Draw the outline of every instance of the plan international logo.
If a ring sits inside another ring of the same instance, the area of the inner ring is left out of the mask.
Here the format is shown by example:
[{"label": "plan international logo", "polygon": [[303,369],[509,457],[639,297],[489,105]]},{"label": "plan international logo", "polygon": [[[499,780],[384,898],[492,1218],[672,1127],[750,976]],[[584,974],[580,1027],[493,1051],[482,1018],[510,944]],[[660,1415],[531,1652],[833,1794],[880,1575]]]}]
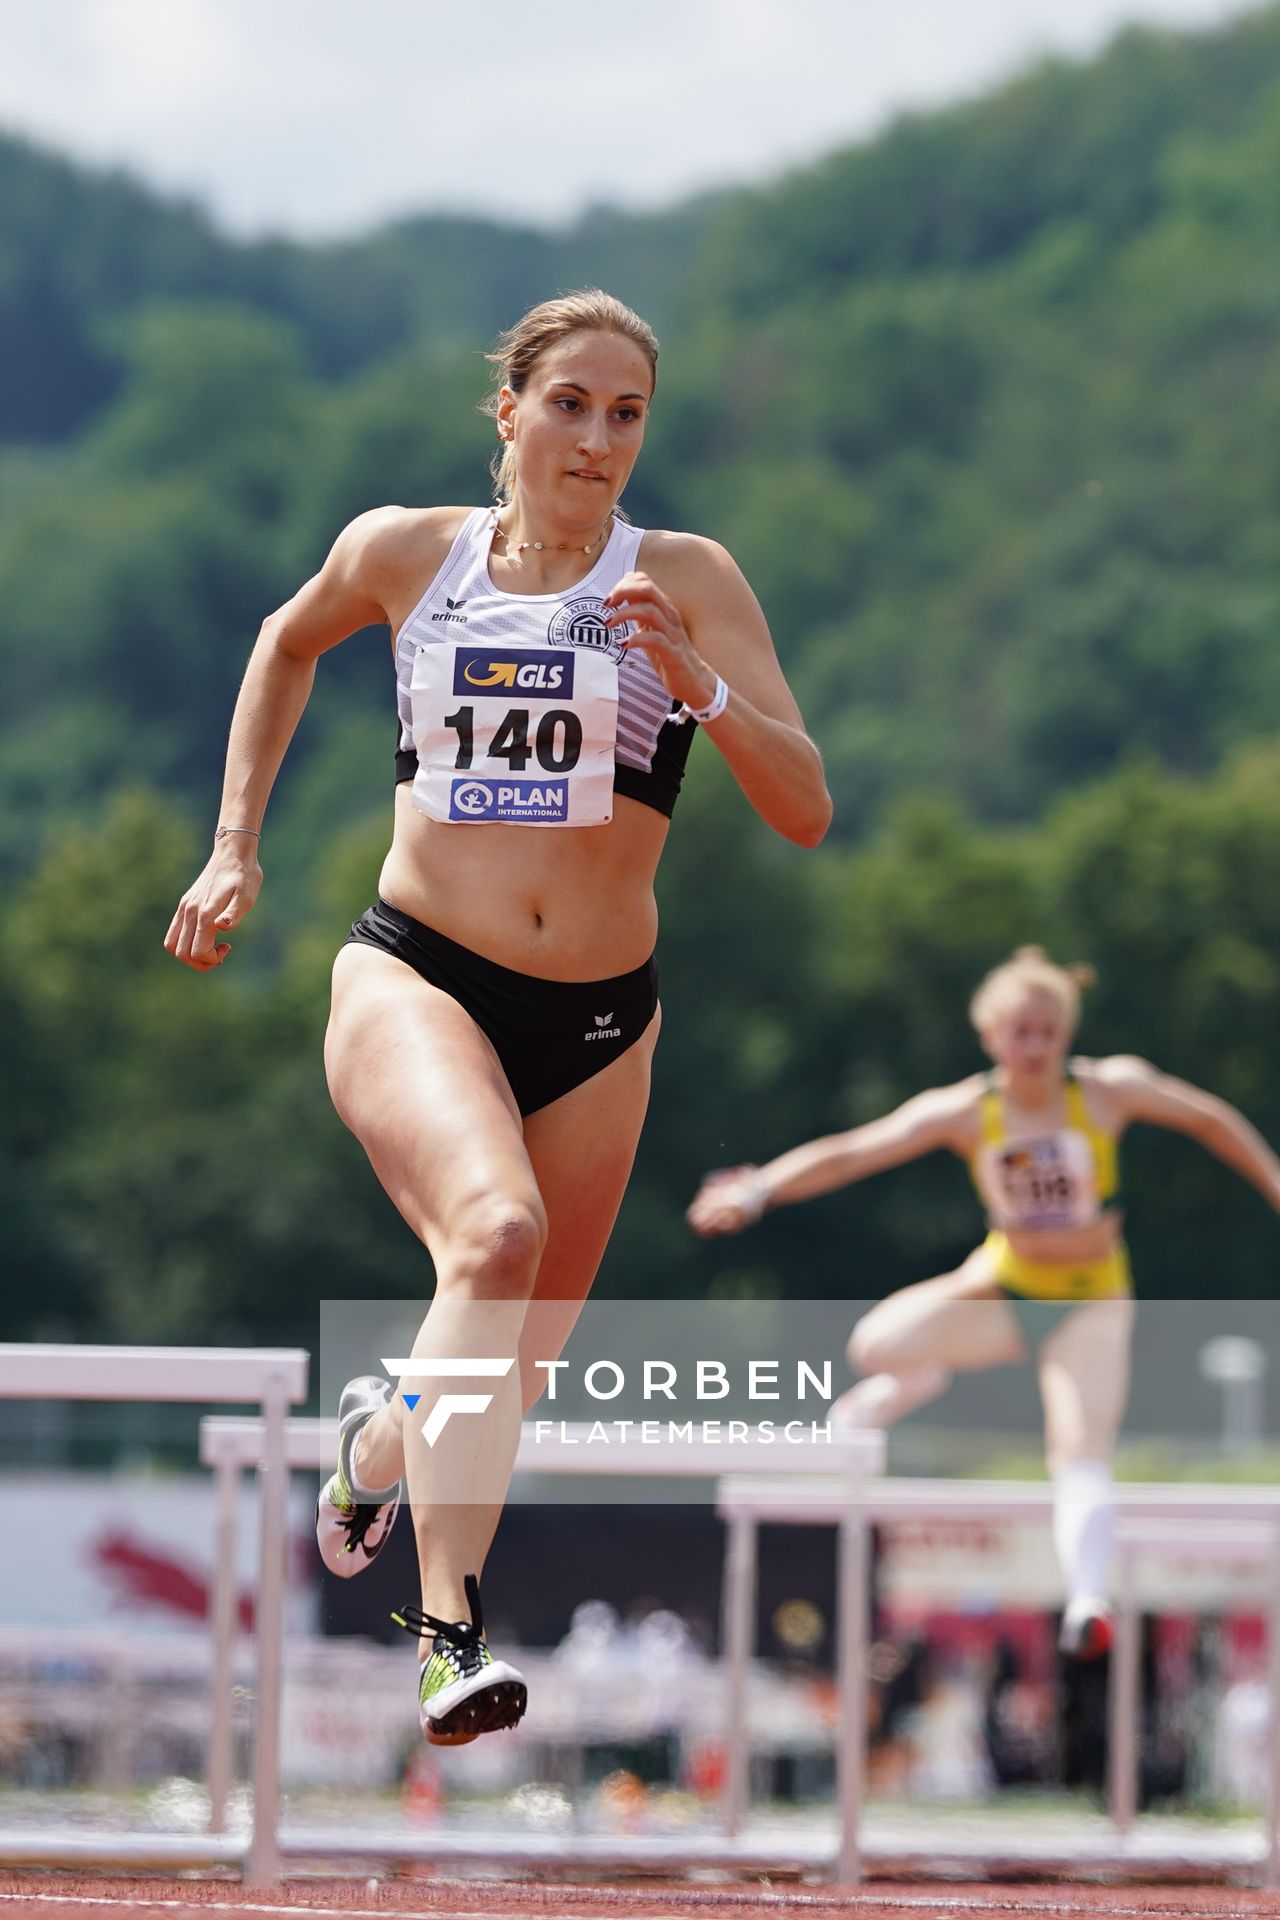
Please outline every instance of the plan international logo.
[{"label": "plan international logo", "polygon": [[568,819],[569,791],[566,780],[481,780],[468,775],[454,778],[450,789],[450,820],[556,823]]}]

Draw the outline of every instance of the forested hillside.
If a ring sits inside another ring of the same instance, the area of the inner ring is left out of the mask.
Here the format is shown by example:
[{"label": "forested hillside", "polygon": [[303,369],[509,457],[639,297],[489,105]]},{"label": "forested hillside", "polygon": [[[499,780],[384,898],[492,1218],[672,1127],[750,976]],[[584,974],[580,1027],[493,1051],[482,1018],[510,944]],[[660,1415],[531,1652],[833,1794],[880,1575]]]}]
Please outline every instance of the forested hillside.
[{"label": "forested hillside", "polygon": [[[752,1287],[874,1294],[962,1254],[977,1222],[957,1169],[927,1168],[778,1219],[731,1249],[693,1246],[679,1215],[701,1166],[763,1153],[977,1064],[961,1011],[977,975],[1011,945],[1031,937],[1098,960],[1104,977],[1084,1043],[1142,1050],[1235,1098],[1280,1141],[1277,742],[1280,738],[1280,10],[1274,6],[1207,36],[1128,33],[1090,65],[1049,64],[978,104],[917,120],[771,185],[640,218],[600,211],[562,235],[429,215],[338,247],[230,243],[196,210],[0,140],[0,865],[12,898],[0,946],[7,996],[0,1176],[22,1286],[6,1295],[9,1333],[49,1316],[84,1333],[289,1332],[319,1293],[402,1291],[422,1263],[327,1106],[317,1058],[329,954],[371,887],[389,810],[391,681],[384,632],[364,634],[327,661],[268,820],[265,895],[226,979],[194,980],[157,947],[211,823],[233,692],[260,618],[316,566],[346,518],[383,500],[483,499],[491,429],[477,414],[490,338],[534,298],[586,281],[607,284],[653,318],[665,342],[649,441],[626,503],[637,522],[692,527],[724,540],[752,578],[831,775],[837,826],[816,858],[768,842],[702,743],[663,877],[666,1031],[649,1134],[605,1282],[623,1292]],[[1164,1139],[1137,1148],[1163,1198],[1134,1222],[1149,1291],[1270,1293],[1279,1226],[1255,1195]]]}]

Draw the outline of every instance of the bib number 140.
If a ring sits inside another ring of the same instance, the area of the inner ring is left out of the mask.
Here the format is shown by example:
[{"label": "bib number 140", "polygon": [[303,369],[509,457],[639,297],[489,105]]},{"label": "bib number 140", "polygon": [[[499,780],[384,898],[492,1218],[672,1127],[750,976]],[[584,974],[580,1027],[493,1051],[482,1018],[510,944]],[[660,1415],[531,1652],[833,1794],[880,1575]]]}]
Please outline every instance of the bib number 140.
[{"label": "bib number 140", "polygon": [[[583,734],[581,721],[572,709],[551,709],[540,716],[530,745],[530,709],[509,708],[482,753],[483,759],[504,761],[511,772],[518,773],[527,768],[532,754],[545,772],[559,774],[569,772],[576,766],[581,753]],[[472,770],[475,758],[475,708],[466,705],[444,719],[444,725],[458,734],[458,749],[454,765],[457,771]]]}]

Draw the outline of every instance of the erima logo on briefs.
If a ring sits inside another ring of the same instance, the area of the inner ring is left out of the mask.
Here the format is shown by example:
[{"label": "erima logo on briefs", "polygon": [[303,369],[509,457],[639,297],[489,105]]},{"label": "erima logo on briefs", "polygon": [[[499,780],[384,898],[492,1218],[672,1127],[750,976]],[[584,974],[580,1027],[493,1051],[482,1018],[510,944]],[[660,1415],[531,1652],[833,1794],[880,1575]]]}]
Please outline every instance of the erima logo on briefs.
[{"label": "erima logo on briefs", "polygon": [[432,622],[455,622],[467,625],[468,617],[459,611],[466,603],[465,598],[455,601],[446,595],[446,606],[448,611],[432,613],[431,618]]},{"label": "erima logo on briefs", "polygon": [[500,695],[518,690],[530,693],[554,694],[561,698],[572,699],[574,689],[574,663],[563,654],[546,649],[521,649],[517,652],[504,650],[460,648],[456,652],[453,690],[455,695],[481,693]]},{"label": "erima logo on briefs", "polygon": [[[501,1379],[506,1377],[515,1363],[513,1358],[456,1358],[422,1359],[393,1357],[383,1359],[382,1364],[388,1375],[418,1379]],[[494,1397],[493,1393],[469,1394],[442,1392],[434,1402],[421,1430],[426,1443],[433,1448],[453,1414],[482,1413],[490,1406]],[[410,1411],[415,1410],[421,1395],[414,1393],[401,1395]]]},{"label": "erima logo on briefs", "polygon": [[611,1011],[603,1015],[597,1014],[593,1016],[595,1024],[594,1030],[584,1033],[584,1041],[596,1041],[621,1037],[621,1029],[610,1024],[613,1019],[613,1012]]},{"label": "erima logo on briefs", "polygon": [[502,782],[461,778],[455,780],[451,789],[449,816],[450,820],[523,822],[529,824],[564,822],[568,815],[568,785],[566,781],[515,780]]}]

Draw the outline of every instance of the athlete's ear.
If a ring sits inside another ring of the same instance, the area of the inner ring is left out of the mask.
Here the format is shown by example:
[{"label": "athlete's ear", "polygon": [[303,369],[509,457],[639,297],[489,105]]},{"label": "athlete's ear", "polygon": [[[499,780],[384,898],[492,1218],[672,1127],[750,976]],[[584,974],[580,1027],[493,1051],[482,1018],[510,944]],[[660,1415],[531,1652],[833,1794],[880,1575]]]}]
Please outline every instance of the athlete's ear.
[{"label": "athlete's ear", "polygon": [[510,388],[504,385],[500,391],[495,416],[499,441],[510,441],[514,434],[514,416],[517,398]]}]

